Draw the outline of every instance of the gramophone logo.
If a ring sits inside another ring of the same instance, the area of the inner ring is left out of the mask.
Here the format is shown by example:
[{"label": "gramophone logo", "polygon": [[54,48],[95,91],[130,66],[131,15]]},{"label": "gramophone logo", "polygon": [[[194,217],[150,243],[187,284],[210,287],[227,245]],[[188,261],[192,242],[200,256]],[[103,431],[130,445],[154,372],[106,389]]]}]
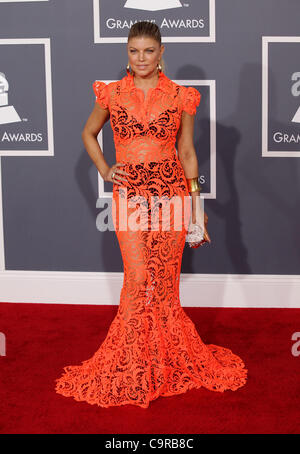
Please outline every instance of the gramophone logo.
[{"label": "gramophone logo", "polygon": [[[300,72],[296,72],[292,74],[291,80],[295,82],[296,83],[293,83],[291,90],[292,96],[296,97],[294,98],[299,98],[300,94]],[[291,121],[296,123],[300,123],[300,106],[299,106],[296,112]]]},{"label": "gramophone logo", "polygon": [[293,118],[292,117],[292,122],[299,123],[300,123],[300,106],[299,106]]},{"label": "gramophone logo", "polygon": [[169,9],[174,8],[178,8],[182,7],[181,1],[177,0],[152,0],[149,4],[149,0],[127,0],[124,6],[125,8],[129,8],[142,10],[153,11],[157,11]]},{"label": "gramophone logo", "polygon": [[20,122],[21,120],[17,112],[16,111],[14,106],[8,104],[8,94],[9,86],[8,82],[4,73],[0,72],[0,124],[5,124],[17,122]]}]

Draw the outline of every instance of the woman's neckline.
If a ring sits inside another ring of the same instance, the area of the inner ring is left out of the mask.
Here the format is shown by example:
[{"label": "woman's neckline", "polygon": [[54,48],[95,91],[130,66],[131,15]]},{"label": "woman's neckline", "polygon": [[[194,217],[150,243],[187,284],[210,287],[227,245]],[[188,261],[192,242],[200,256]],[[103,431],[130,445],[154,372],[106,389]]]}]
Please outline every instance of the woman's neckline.
[{"label": "woman's neckline", "polygon": [[[164,73],[161,71],[158,72],[158,77],[157,82],[155,87],[149,87],[147,92],[147,96],[149,91],[150,90],[154,90],[160,87],[164,78]],[[134,76],[132,73],[129,73],[128,76],[131,82],[133,88],[138,89],[136,90],[141,90],[144,94],[145,95],[144,91],[142,88],[135,85]]]}]

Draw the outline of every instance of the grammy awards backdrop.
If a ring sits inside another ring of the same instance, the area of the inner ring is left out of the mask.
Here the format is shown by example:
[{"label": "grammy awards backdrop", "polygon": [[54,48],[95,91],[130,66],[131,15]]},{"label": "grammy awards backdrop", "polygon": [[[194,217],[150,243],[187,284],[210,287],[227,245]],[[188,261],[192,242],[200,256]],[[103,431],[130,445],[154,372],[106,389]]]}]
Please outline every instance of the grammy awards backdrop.
[{"label": "grammy awards backdrop", "polygon": [[[84,148],[81,133],[96,101],[92,86],[95,79],[108,83],[126,76],[128,31],[133,23],[140,20],[154,21],[160,28],[164,46],[165,75],[179,84],[196,88],[202,95],[195,119],[194,142],[198,159],[202,201],[208,217],[207,227],[212,242],[194,250],[185,246],[182,263],[180,287],[182,306],[267,307],[299,307],[300,274],[300,42],[299,25],[300,3],[280,0],[246,0],[242,2],[231,0],[62,0],[0,0],[0,273],[1,301],[88,304],[118,304],[123,278],[122,258],[115,233],[111,228],[104,231],[99,228],[97,218],[106,209],[109,226],[113,183],[104,182]],[[97,137],[108,165],[115,164],[115,150],[111,127],[108,121]]]}]

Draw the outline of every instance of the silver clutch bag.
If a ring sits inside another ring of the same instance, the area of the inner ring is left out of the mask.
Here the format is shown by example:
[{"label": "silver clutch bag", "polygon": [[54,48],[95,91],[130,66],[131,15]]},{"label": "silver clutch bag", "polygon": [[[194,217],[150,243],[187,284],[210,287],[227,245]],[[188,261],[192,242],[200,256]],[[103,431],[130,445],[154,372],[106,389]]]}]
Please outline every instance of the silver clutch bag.
[{"label": "silver clutch bag", "polygon": [[[188,232],[186,236],[186,242],[188,242],[189,247],[193,248],[197,248],[207,242],[210,242],[210,239],[205,235],[204,234],[204,230],[202,226],[197,223],[193,224],[191,222]],[[198,244],[196,245],[192,245],[196,243]]]}]

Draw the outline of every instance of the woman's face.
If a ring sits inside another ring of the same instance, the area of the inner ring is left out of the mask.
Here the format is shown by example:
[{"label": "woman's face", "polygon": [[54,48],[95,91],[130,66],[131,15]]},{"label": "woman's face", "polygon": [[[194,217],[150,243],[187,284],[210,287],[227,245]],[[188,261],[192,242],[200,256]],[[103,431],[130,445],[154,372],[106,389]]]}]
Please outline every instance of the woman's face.
[{"label": "woman's face", "polygon": [[164,51],[164,45],[160,45],[154,38],[146,37],[136,37],[129,40],[127,45],[128,55],[129,64],[136,75],[141,76],[146,76],[152,73],[157,71],[157,66]]}]

